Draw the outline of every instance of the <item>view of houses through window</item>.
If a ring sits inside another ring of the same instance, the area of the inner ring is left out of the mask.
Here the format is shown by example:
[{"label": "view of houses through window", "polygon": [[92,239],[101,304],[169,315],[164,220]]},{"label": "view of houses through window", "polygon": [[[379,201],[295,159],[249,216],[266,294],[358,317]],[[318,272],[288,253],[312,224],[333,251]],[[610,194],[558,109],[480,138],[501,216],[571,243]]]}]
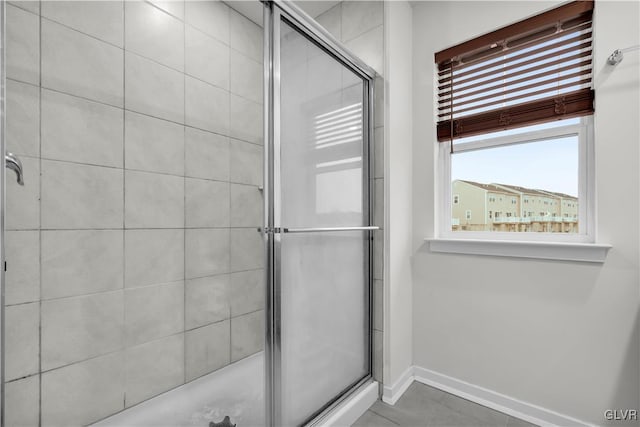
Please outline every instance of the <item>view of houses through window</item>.
[{"label": "view of houses through window", "polygon": [[[466,139],[455,145],[451,160],[451,231],[526,232],[561,233],[579,233],[579,201],[578,197],[579,177],[579,135],[566,135],[566,130],[560,131],[559,136],[542,139],[538,132],[548,131],[561,122],[554,124],[527,128],[529,133],[507,144],[491,135]],[[507,132],[515,138],[514,134],[523,130]],[[577,124],[576,119],[566,123]]]},{"label": "view of houses through window", "polygon": [[452,231],[548,232],[555,232],[578,233],[578,199],[570,195],[537,189],[533,189],[498,183],[482,183],[464,180],[454,180],[452,184]]}]

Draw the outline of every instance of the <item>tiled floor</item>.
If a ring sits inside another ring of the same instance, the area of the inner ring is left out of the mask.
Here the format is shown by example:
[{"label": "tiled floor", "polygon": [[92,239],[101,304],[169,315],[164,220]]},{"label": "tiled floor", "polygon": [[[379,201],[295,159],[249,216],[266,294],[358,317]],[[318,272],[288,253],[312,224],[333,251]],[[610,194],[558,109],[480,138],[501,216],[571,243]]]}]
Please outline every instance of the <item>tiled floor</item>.
[{"label": "tiled floor", "polygon": [[355,422],[354,427],[393,427],[397,426],[410,427],[438,427],[442,426],[453,427],[535,427],[529,423],[458,397],[428,386],[414,382],[394,406],[378,401],[361,417]]}]

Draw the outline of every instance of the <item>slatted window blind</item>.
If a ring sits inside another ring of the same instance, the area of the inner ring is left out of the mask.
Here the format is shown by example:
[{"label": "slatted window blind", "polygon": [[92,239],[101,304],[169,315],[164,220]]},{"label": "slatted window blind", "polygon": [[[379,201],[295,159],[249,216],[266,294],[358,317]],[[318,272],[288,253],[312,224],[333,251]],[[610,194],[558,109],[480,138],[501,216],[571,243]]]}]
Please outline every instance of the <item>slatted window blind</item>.
[{"label": "slatted window blind", "polygon": [[592,88],[592,31],[593,1],[575,1],[434,54],[438,69],[437,137],[440,142],[466,136],[475,135],[562,119],[593,114],[594,92]]}]

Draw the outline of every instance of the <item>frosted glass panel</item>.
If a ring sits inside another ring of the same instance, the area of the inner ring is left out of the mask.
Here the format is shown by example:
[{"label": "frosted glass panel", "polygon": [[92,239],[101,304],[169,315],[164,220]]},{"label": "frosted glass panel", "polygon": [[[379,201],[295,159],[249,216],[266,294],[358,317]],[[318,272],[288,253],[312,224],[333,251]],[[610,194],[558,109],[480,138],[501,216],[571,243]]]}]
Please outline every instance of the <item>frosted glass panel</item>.
[{"label": "frosted glass panel", "polygon": [[368,303],[368,292],[364,282],[364,250],[366,242],[365,232],[355,232],[292,234],[285,234],[282,238],[281,290],[282,294],[282,351],[283,423],[288,426],[299,425],[352,384],[368,373]]},{"label": "frosted glass panel", "polygon": [[[369,296],[368,275],[365,270],[369,251],[368,232],[358,231],[316,232],[281,235],[280,267],[282,378],[282,423],[287,426],[300,425],[369,373]],[[360,78],[287,24],[281,23],[280,112],[281,116],[280,159],[280,223],[275,225],[289,228],[350,227],[368,225],[368,210],[363,200],[364,174],[363,114],[364,84]]]},{"label": "frosted glass panel", "polygon": [[281,139],[282,223],[289,227],[363,226],[363,82],[360,78],[303,36],[283,22],[281,42]]}]

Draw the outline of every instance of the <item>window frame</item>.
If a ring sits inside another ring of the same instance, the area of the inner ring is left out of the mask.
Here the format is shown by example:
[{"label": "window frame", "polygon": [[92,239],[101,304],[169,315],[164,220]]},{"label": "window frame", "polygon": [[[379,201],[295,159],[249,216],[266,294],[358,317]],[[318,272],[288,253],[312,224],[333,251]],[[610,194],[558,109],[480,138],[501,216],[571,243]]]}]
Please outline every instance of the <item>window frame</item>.
[{"label": "window frame", "polygon": [[523,241],[558,243],[596,243],[595,218],[595,161],[593,116],[582,116],[577,124],[569,124],[510,135],[489,137],[485,139],[459,144],[454,143],[454,153],[468,152],[520,144],[537,142],[571,136],[578,136],[578,198],[579,204],[578,221],[579,233],[519,232],[471,231],[452,231],[452,222],[451,141],[437,144],[439,161],[439,193],[437,200],[439,205],[436,217],[437,239],[468,241]]}]

